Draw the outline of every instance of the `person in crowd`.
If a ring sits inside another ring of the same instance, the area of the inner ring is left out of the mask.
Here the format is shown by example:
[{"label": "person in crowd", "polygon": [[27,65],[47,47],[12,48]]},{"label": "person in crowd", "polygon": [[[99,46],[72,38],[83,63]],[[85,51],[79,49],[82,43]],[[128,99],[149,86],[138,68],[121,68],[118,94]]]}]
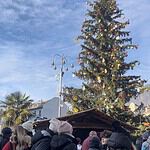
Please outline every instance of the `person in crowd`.
[{"label": "person in crowd", "polygon": [[35,133],[32,138],[32,146],[31,150],[48,150],[52,149],[50,147],[51,140],[54,135],[57,134],[60,123],[60,121],[58,119],[54,118],[50,120],[50,122],[49,129],[39,131],[35,132]]},{"label": "person in crowd", "polygon": [[123,128],[121,126],[119,122],[116,121],[112,123],[112,133],[108,141],[108,145],[109,149],[115,150],[116,149],[131,150],[132,148],[132,142],[131,142],[129,133]]},{"label": "person in crowd", "polygon": [[72,125],[70,124],[66,121],[62,121],[58,129],[58,135],[54,135],[51,141],[51,150],[77,150],[77,142],[75,138],[72,134],[73,130]]},{"label": "person in crowd", "polygon": [[25,129],[21,126],[16,126],[15,130],[11,137],[10,136],[10,141],[6,144],[5,145],[2,150],[30,150],[31,144],[31,137],[28,135],[27,134]]},{"label": "person in crowd", "polygon": [[111,132],[107,130],[104,130],[101,134],[100,136],[101,140],[102,148],[101,146],[102,150],[107,150],[107,146],[108,148],[107,144],[110,136],[111,136]]},{"label": "person in crowd", "polygon": [[141,150],[142,145],[143,141],[142,136],[141,136],[137,138],[136,141],[135,145],[137,150]]},{"label": "person in crowd", "polygon": [[92,131],[88,134],[90,135],[83,141],[82,146],[82,150],[88,150],[89,149],[89,145],[92,138],[96,136],[97,138],[97,135],[96,131]]},{"label": "person in crowd", "polygon": [[147,140],[144,142],[143,142],[141,150],[150,150],[150,135]]},{"label": "person in crowd", "polygon": [[27,121],[25,122],[21,125],[26,131],[27,135],[31,136],[32,137],[33,126],[33,122],[31,121]]},{"label": "person in crowd", "polygon": [[89,146],[89,150],[101,150],[101,146],[100,139],[97,137],[93,137],[90,142]]},{"label": "person in crowd", "polygon": [[126,129],[122,127],[119,121],[113,121],[112,124],[112,132],[123,133],[130,138],[130,134]]},{"label": "person in crowd", "polygon": [[9,140],[12,134],[12,132],[11,128],[7,127],[6,127],[2,129],[2,135],[0,135],[0,150],[2,150],[2,149],[4,146]]},{"label": "person in crowd", "polygon": [[82,148],[81,139],[78,137],[76,138],[77,142],[77,150],[81,150]]},{"label": "person in crowd", "polygon": [[143,133],[142,138],[143,142],[147,141],[147,140],[150,135],[150,128],[149,128]]}]

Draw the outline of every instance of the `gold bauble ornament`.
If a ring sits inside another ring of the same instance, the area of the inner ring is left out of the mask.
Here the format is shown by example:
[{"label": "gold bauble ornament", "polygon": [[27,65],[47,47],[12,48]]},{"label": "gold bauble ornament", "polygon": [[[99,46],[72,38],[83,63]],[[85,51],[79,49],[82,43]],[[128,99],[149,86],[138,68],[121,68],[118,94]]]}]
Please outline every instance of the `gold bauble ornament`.
[{"label": "gold bauble ornament", "polygon": [[118,64],[117,67],[117,69],[119,69],[121,65],[122,64]]},{"label": "gold bauble ornament", "polygon": [[99,75],[97,78],[97,80],[100,84],[101,80],[101,79]]},{"label": "gold bauble ornament", "polygon": [[136,106],[135,103],[131,102],[133,103],[130,103],[129,107],[132,112],[134,112],[136,110]]},{"label": "gold bauble ornament", "polygon": [[74,107],[73,110],[73,112],[77,113],[79,110],[78,108]]},{"label": "gold bauble ornament", "polygon": [[76,97],[75,95],[73,98],[74,101],[77,101],[78,99],[77,95]]},{"label": "gold bauble ornament", "polygon": [[112,52],[111,57],[114,57],[116,55],[113,53]]}]

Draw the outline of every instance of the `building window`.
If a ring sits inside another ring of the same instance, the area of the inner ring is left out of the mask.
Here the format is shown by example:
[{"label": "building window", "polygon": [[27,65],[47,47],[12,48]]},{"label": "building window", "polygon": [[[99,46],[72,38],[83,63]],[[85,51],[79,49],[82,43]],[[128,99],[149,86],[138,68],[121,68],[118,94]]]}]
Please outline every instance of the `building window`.
[{"label": "building window", "polygon": [[33,111],[33,115],[36,116],[36,111]]},{"label": "building window", "polygon": [[39,115],[41,118],[41,110],[39,110]]}]

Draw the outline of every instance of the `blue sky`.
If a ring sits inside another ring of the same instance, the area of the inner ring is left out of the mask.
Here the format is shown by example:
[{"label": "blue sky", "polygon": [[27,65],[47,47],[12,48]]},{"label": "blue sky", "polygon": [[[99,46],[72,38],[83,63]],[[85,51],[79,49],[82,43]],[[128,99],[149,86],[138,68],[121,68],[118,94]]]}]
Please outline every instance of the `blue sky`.
[{"label": "blue sky", "polygon": [[[44,99],[48,99],[58,95],[58,81],[56,81],[56,74],[58,74],[58,70],[54,71],[51,66],[52,57],[56,54],[64,54],[68,60],[68,65],[72,63],[76,64],[76,68],[65,73],[64,78],[64,84],[71,86],[80,86],[80,81],[72,76],[71,72],[78,68],[77,63],[77,56],[80,50],[80,46],[75,39],[80,33],[81,26],[84,19],[87,7],[86,4],[86,0],[29,0],[31,1],[23,0],[6,0],[4,1],[0,1],[0,69],[0,98],[3,99],[9,93],[20,90],[21,92],[26,93],[36,100]],[[150,54],[149,46],[150,40],[150,17],[149,13],[150,7],[150,0],[118,0],[119,5],[124,11],[126,18],[130,20],[130,24],[128,28],[131,32],[133,39],[133,41],[139,45],[139,49],[134,51],[130,52],[128,60],[138,59],[142,64],[135,69],[136,70],[129,73],[140,75],[145,79],[150,80],[150,60],[149,62]],[[59,69],[60,60],[58,57],[56,60]]]}]

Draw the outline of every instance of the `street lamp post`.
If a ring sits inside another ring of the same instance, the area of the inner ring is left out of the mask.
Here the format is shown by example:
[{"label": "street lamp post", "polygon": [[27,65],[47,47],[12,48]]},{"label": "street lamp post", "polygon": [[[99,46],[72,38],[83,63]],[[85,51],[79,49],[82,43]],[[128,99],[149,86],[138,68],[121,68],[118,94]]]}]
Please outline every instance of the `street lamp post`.
[{"label": "street lamp post", "polygon": [[[54,68],[55,71],[57,68],[55,61],[56,56],[60,58],[61,58],[61,63],[59,75],[59,96],[58,111],[58,117],[61,117],[61,109],[63,106],[63,78],[65,70],[68,71],[68,69],[67,67],[64,71],[64,65],[66,65],[67,60],[65,56],[63,55],[56,54],[53,59],[52,65]],[[71,68],[75,67],[73,66],[75,65],[71,64]]]}]

